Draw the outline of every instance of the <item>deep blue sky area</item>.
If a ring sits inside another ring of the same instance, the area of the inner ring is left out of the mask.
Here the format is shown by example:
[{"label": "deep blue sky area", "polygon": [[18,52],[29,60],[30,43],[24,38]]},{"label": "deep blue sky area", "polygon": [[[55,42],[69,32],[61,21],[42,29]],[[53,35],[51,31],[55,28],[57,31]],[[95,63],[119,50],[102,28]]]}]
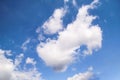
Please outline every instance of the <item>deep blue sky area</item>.
[{"label": "deep blue sky area", "polygon": [[[99,24],[102,30],[102,36],[103,38],[102,43],[102,47],[97,52],[93,52],[93,55],[87,56],[84,58],[80,58],[82,59],[77,62],[72,64],[67,70],[67,71],[60,73],[54,72],[50,67],[46,66],[44,62],[39,58],[36,51],[36,47],[39,41],[37,39],[38,34],[36,33],[36,29],[41,26],[42,26],[45,21],[51,16],[56,8],[59,8],[64,6],[64,1],[62,0],[0,0],[0,49],[8,50],[12,50],[14,55],[21,53],[25,53],[25,57],[30,56],[34,57],[37,62],[36,67],[37,65],[38,70],[41,72],[43,77],[47,80],[66,80],[66,78],[75,74],[81,72],[85,71],[89,66],[93,66],[95,72],[99,72],[98,76],[99,80],[120,80],[120,30],[120,0],[99,0],[100,4],[94,9],[89,11],[91,15],[97,15],[98,17],[94,22],[93,20],[93,24]],[[67,5],[69,6],[69,12],[63,20],[64,20],[64,25],[66,25],[74,20],[77,13],[77,9],[75,7],[71,6],[73,4],[69,2]],[[27,51],[22,51],[21,46],[28,38],[32,39],[28,45],[29,46]],[[76,0],[78,7],[80,7],[83,5],[88,4],[92,2],[92,0]],[[76,68],[76,71],[73,72],[71,71],[72,67]]]}]

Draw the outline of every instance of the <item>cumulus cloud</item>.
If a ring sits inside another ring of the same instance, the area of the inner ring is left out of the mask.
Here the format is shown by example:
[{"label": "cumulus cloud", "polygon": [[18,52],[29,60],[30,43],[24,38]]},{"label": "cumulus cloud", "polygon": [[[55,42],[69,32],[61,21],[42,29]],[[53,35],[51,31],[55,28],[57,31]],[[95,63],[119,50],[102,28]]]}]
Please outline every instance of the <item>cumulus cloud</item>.
[{"label": "cumulus cloud", "polygon": [[68,78],[67,80],[92,80],[92,79],[94,75],[94,73],[92,72],[93,71],[88,69],[88,71],[81,73],[76,74],[73,76]]},{"label": "cumulus cloud", "polygon": [[11,71],[12,73],[13,67],[12,60],[8,59],[5,58],[4,54],[5,56],[4,52],[5,54],[5,51],[0,49],[0,80],[10,80],[11,76]]},{"label": "cumulus cloud", "polygon": [[[102,38],[102,32],[100,27],[97,23],[97,25],[93,25],[92,23],[95,18],[96,20],[96,16],[90,15],[88,11],[90,9],[92,9],[97,6],[96,5],[98,2],[98,0],[94,0],[91,4],[87,5],[83,5],[81,8],[80,7],[76,16],[76,18],[72,23],[68,24],[64,30],[59,32],[58,33],[57,39],[50,39],[50,38],[45,41],[47,42],[41,42],[37,47],[37,51],[39,56],[46,64],[46,65],[51,67],[56,71],[65,71],[69,65],[75,61],[76,60],[76,56],[79,54],[76,50],[81,48],[82,46],[86,46],[87,50],[83,50],[83,52],[81,52],[85,55],[89,55],[93,53],[93,50],[97,50],[97,49],[101,48]],[[56,21],[52,20],[52,22],[49,21],[50,27],[51,25],[53,29],[57,27]],[[50,32],[54,31],[51,29],[48,30],[47,28],[44,28],[44,30]],[[48,23],[47,21],[47,23],[45,22],[47,25]],[[59,15],[57,12],[56,15],[58,14]],[[53,24],[54,23],[56,24]]]},{"label": "cumulus cloud", "polygon": [[4,50],[0,49],[0,80],[42,80],[41,75],[42,74],[38,72],[35,66],[33,68],[29,69],[24,69],[22,70],[20,66],[19,66],[22,60],[22,58],[25,56],[22,54],[18,55],[15,60],[11,59],[10,59],[5,56],[6,50]]},{"label": "cumulus cloud", "polygon": [[[45,33],[48,34],[53,34],[61,30],[62,28],[63,30],[63,24],[62,26],[63,22],[62,24],[62,19],[65,14],[65,12],[66,12],[64,8],[59,8],[55,10],[52,16],[50,16],[50,18],[43,24],[42,28],[43,28]],[[38,31],[38,30],[37,29],[37,31]]]}]

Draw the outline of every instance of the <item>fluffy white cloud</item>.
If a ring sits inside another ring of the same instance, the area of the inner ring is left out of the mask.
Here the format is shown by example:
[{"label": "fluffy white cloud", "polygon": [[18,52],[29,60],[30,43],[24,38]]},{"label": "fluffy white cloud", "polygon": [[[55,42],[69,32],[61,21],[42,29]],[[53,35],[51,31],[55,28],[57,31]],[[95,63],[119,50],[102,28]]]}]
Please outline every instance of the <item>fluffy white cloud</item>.
[{"label": "fluffy white cloud", "polygon": [[[59,71],[65,71],[67,69],[68,65],[75,61],[76,59],[76,55],[80,54],[76,52],[76,50],[81,48],[81,46],[85,45],[87,48],[87,50],[84,50],[83,53],[84,55],[88,55],[92,54],[93,50],[97,50],[97,49],[101,48],[102,36],[102,32],[99,26],[100,25],[93,25],[92,22],[95,18],[96,20],[96,16],[90,15],[89,14],[88,10],[91,9],[93,9],[98,1],[99,0],[94,0],[91,4],[82,6],[83,7],[79,8],[78,13],[75,20],[71,23],[67,25],[66,29],[64,29],[64,31],[59,32],[56,40],[51,39],[47,39],[47,41],[46,42],[42,42],[37,46],[37,50],[38,54],[42,60],[47,64],[45,65],[52,67],[54,70]],[[56,28],[56,25],[54,24],[53,23],[52,28]],[[57,22],[53,20],[55,24]],[[50,25],[53,22],[49,22]],[[49,29],[51,33],[53,31]],[[46,29],[45,30],[46,32]]]},{"label": "fluffy white cloud", "polygon": [[7,59],[5,58],[4,54],[5,56],[4,52],[5,54],[5,51],[0,49],[0,80],[10,80],[11,78],[11,73],[14,68],[12,61],[13,60]]},{"label": "fluffy white cloud", "polygon": [[[50,18],[44,23],[42,27],[43,27],[45,33],[48,34],[53,34],[61,30],[62,28],[63,30],[62,19],[65,14],[66,10],[63,8],[59,8],[61,9],[56,9],[53,14],[54,15],[50,16]],[[37,31],[38,31],[38,30],[37,29]]]},{"label": "fluffy white cloud", "polygon": [[81,73],[76,74],[73,76],[68,78],[67,80],[91,80],[93,78],[93,74],[95,73],[91,72],[93,71],[88,69],[88,71]]},{"label": "fluffy white cloud", "polygon": [[41,73],[38,72],[35,66],[34,67],[29,69],[23,69],[22,71],[20,66],[19,66],[22,60],[22,58],[25,56],[22,54],[18,55],[15,60],[9,59],[5,56],[6,50],[4,50],[0,49],[0,80],[41,80]]}]

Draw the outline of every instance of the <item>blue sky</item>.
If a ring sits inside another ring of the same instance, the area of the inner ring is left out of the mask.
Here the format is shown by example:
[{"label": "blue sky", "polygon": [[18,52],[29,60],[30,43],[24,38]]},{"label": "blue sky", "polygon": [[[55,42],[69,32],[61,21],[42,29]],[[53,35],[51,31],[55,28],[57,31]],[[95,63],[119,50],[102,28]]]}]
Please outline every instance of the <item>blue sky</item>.
[{"label": "blue sky", "polygon": [[[98,0],[100,1],[94,0],[39,0],[33,1],[35,0],[0,0],[0,65],[2,65],[0,68],[0,79],[9,80],[22,80],[25,78],[20,78],[26,76],[25,80],[44,80],[42,79],[49,80],[120,80],[120,65],[119,61],[120,51],[119,49],[120,45],[120,35],[119,37],[120,31],[120,19],[119,21],[120,14],[120,10],[119,12],[120,4],[119,6],[120,0]],[[34,74],[40,76],[36,76],[33,78]],[[9,68],[7,66],[13,66]],[[7,76],[7,78],[3,77]],[[8,74],[11,76],[6,75]],[[76,79],[75,77],[76,74]]]}]

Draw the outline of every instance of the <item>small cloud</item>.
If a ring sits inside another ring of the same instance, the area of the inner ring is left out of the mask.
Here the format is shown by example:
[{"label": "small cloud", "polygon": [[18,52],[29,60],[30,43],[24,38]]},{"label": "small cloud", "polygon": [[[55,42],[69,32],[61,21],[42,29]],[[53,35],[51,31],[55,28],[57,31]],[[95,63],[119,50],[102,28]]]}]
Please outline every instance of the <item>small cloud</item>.
[{"label": "small cloud", "polygon": [[93,78],[94,74],[93,72],[88,70],[88,71],[81,73],[75,74],[74,76],[66,78],[68,79],[66,80],[91,80]]},{"label": "small cloud", "polygon": [[23,51],[26,51],[27,49],[27,44],[29,44],[31,39],[29,38],[22,44],[21,49],[22,47]]},{"label": "small cloud", "polygon": [[11,50],[4,50],[0,49],[0,54],[3,54],[8,56],[12,56]]},{"label": "small cloud", "polygon": [[41,34],[38,35],[38,40],[41,41],[45,40],[46,38]]},{"label": "small cloud", "polygon": [[76,71],[77,69],[76,68],[72,68],[72,71]]},{"label": "small cloud", "polygon": [[91,66],[87,69],[90,71],[94,70],[93,69],[93,67]]},{"label": "small cloud", "polygon": [[30,64],[35,65],[36,63],[37,62],[33,60],[35,59],[28,57],[26,60],[26,64]]},{"label": "small cloud", "polygon": [[41,28],[39,26],[36,30],[36,33],[40,33],[41,32]]},{"label": "small cloud", "polygon": [[24,56],[24,54],[22,53],[18,55],[17,55],[14,61],[15,66],[18,67],[22,61],[22,60]]},{"label": "small cloud", "polygon": [[66,3],[70,0],[64,0],[64,3]]},{"label": "small cloud", "polygon": [[6,50],[6,55],[8,56],[12,56],[11,50]]},{"label": "small cloud", "polygon": [[50,15],[50,17],[42,26],[43,30],[44,28],[44,33],[49,34],[54,34],[63,29],[63,24],[62,26],[63,22],[62,24],[62,19],[66,12],[67,11],[63,8],[58,8],[60,9],[56,9],[53,14],[51,17]]},{"label": "small cloud", "polygon": [[76,7],[77,5],[76,0],[72,0],[72,4]]}]

